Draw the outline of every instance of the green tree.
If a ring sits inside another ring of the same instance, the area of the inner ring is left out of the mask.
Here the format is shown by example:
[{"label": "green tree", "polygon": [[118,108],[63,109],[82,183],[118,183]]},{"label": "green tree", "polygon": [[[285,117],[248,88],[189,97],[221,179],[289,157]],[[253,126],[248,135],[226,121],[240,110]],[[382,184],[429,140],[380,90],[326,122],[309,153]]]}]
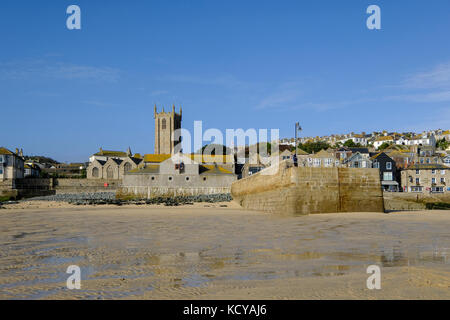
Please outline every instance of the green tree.
[{"label": "green tree", "polygon": [[391,144],[392,143],[385,142],[379,146],[378,150],[383,150],[390,146]]},{"label": "green tree", "polygon": [[352,140],[350,139],[346,141],[345,142],[343,145],[350,148],[357,147],[361,147],[363,146],[359,143],[356,143]]},{"label": "green tree", "polygon": [[329,144],[323,141],[318,141],[316,142],[307,142],[303,144],[301,142],[298,146],[298,148],[310,154],[314,152],[315,153],[316,153],[324,149],[328,149],[330,146]]},{"label": "green tree", "polygon": [[445,140],[445,138],[443,138],[439,140],[436,143],[436,148],[440,148],[441,150],[445,150],[449,147],[450,143],[449,141]]}]

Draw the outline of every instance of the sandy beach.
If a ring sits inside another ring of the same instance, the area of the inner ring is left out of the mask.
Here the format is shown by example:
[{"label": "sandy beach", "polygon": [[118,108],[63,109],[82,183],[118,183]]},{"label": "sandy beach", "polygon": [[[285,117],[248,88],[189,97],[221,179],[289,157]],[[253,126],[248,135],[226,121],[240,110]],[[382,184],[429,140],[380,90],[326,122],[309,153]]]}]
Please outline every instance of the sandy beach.
[{"label": "sandy beach", "polygon": [[[244,210],[234,203],[205,203],[176,207],[167,207],[162,205],[128,206],[78,206],[61,203],[29,201],[7,206],[0,210],[0,299],[450,299],[450,211],[424,211],[383,213],[342,213],[289,217]],[[67,275],[66,270],[69,265],[78,265],[81,269],[81,290],[69,290],[66,286]],[[369,290],[366,286],[367,275],[366,270],[369,265],[378,265],[381,269],[381,290]]]}]

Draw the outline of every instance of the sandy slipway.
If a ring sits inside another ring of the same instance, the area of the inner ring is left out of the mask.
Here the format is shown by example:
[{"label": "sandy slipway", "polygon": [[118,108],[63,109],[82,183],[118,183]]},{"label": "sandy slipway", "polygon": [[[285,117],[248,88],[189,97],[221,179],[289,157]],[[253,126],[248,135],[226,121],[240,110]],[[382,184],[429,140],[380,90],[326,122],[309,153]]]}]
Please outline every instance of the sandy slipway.
[{"label": "sandy slipway", "polygon": [[231,194],[215,194],[207,195],[185,196],[173,197],[169,198],[165,197],[158,197],[150,199],[140,199],[128,200],[116,199],[116,194],[113,192],[100,192],[96,193],[86,193],[64,194],[60,194],[48,196],[30,198],[24,201],[48,201],[65,202],[76,205],[100,205],[113,204],[118,205],[133,204],[137,205],[152,204],[163,204],[169,206],[176,206],[186,204],[191,204],[195,202],[205,202],[209,203],[228,202],[232,200]]}]

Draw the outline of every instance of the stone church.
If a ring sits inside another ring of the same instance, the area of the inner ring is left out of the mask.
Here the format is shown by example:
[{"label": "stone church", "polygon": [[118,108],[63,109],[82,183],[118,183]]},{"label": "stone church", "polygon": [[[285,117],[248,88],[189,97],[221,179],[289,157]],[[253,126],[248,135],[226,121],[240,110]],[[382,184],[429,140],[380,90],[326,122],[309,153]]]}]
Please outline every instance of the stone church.
[{"label": "stone church", "polygon": [[163,107],[160,113],[154,105],[155,136],[154,153],[142,156],[138,154],[133,154],[129,148],[126,152],[101,150],[90,157],[90,163],[87,169],[87,179],[122,180],[118,192],[118,196],[148,197],[163,196],[229,193],[232,182],[236,180],[234,155],[217,155],[183,154],[181,150],[181,137],[177,137],[177,129],[181,129],[182,109],[176,112],[173,105],[171,111],[166,112]]},{"label": "stone church", "polygon": [[232,182],[236,180],[234,155],[209,155],[183,154],[181,150],[181,137],[177,136],[176,130],[181,129],[182,109],[177,113],[174,105],[169,113],[163,110],[159,114],[155,105],[154,111],[155,129],[155,139],[154,154],[145,154],[142,162],[132,169],[124,172],[122,183],[118,192],[118,196],[135,196],[140,198],[144,197],[186,195],[210,194],[219,193],[229,193]]}]

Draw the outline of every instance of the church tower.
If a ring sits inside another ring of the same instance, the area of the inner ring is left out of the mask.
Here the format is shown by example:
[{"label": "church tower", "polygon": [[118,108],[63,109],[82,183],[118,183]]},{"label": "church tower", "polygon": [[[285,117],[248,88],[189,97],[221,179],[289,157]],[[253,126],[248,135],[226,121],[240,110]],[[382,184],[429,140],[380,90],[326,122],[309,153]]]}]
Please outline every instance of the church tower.
[{"label": "church tower", "polygon": [[174,131],[181,128],[182,112],[181,106],[179,113],[175,113],[175,107],[173,104],[171,112],[165,112],[163,107],[161,112],[158,113],[156,105],[154,107],[155,131],[155,135],[154,154],[172,154],[174,151],[177,144],[181,142],[181,136],[177,141],[173,141]]}]

